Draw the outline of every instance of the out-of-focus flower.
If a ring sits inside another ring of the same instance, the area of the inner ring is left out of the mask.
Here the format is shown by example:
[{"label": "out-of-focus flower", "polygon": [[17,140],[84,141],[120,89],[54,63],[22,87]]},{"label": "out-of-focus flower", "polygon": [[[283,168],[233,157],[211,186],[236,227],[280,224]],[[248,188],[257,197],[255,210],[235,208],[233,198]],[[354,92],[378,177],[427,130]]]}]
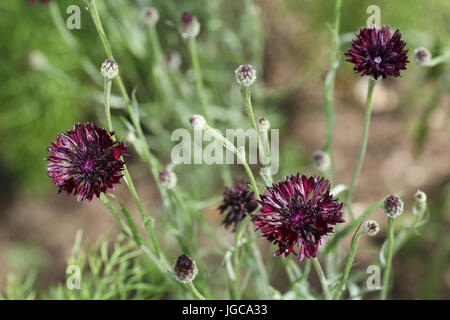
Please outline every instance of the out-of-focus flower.
[{"label": "out-of-focus flower", "polygon": [[313,161],[314,167],[319,171],[323,171],[321,172],[328,170],[331,164],[331,160],[329,154],[323,151],[316,151],[313,156]]},{"label": "out-of-focus flower", "polygon": [[179,70],[181,66],[182,62],[182,60],[181,56],[178,51],[170,51],[165,54],[166,60],[167,66],[168,64],[169,69],[175,70]]},{"label": "out-of-focus flower", "polygon": [[402,200],[398,197],[394,195],[391,195],[387,197],[383,203],[382,208],[386,215],[390,218],[396,218],[402,214],[403,212],[404,204]]},{"label": "out-of-focus flower", "polygon": [[255,82],[256,78],[256,70],[251,67],[253,66],[249,65],[240,65],[235,71],[235,76],[237,83],[241,86],[246,87],[250,87]]},{"label": "out-of-focus flower", "polygon": [[320,244],[326,235],[333,232],[333,225],[344,222],[343,217],[343,204],[331,195],[329,181],[319,177],[309,177],[299,174],[286,177],[284,181],[267,188],[268,192],[261,195],[261,211],[253,215],[253,220],[255,224],[265,238],[279,247],[275,253],[276,257],[283,254],[287,257],[290,253],[297,254],[294,245],[299,247],[299,259],[315,257]]},{"label": "out-of-focus flower", "polygon": [[177,182],[177,177],[173,170],[165,169],[164,169],[159,172],[159,176],[161,184],[164,188],[168,189],[172,189],[176,186]]},{"label": "out-of-focus flower", "polygon": [[201,115],[196,114],[189,117],[189,122],[191,126],[194,130],[204,130],[206,127],[206,122],[205,118]]},{"label": "out-of-focus flower", "polygon": [[192,15],[192,14],[188,12],[184,12],[181,17],[179,28],[180,33],[183,38],[196,38],[198,35],[200,31],[200,24],[196,17]]},{"label": "out-of-focus flower", "polygon": [[377,222],[373,220],[368,220],[364,222],[364,226],[363,231],[369,235],[370,236],[375,236],[380,230],[380,228]]},{"label": "out-of-focus flower", "polygon": [[77,197],[78,202],[87,199],[90,202],[95,194],[98,197],[109,189],[114,189],[114,184],[120,183],[120,179],[124,168],[124,163],[120,158],[127,151],[127,144],[121,142],[113,141],[111,137],[114,133],[99,127],[95,124],[89,123],[79,123],[74,125],[74,129],[57,135],[57,140],[50,145],[47,149],[50,156],[44,159],[51,162],[45,167],[53,183],[59,187],[58,192],[65,191],[68,195],[73,192]]},{"label": "out-of-focus flower", "polygon": [[269,120],[265,117],[260,117],[258,120],[258,126],[259,130],[264,130],[266,131],[270,129],[270,124]]},{"label": "out-of-focus flower", "polygon": [[46,68],[49,64],[48,60],[44,54],[42,52],[38,51],[30,51],[27,57],[28,63],[31,68],[35,70],[42,70]]},{"label": "out-of-focus flower", "polygon": [[419,190],[417,190],[414,197],[415,200],[413,206],[413,214],[415,214],[415,215],[424,213],[427,206],[427,196],[423,191]]},{"label": "out-of-focus flower", "polygon": [[248,185],[250,182],[242,180],[236,178],[235,181],[234,186],[230,187],[227,186],[224,192],[224,196],[223,201],[219,208],[221,214],[226,214],[226,216],[222,223],[223,223],[227,229],[230,225],[234,224],[233,231],[235,231],[238,226],[247,214],[251,214],[258,206],[258,203],[255,195]]},{"label": "out-of-focus flower", "polygon": [[417,190],[414,197],[416,202],[421,203],[426,203],[427,199],[427,195],[422,191],[421,190]]},{"label": "out-of-focus flower", "polygon": [[101,73],[103,77],[107,80],[111,80],[115,78],[118,74],[119,70],[118,68],[118,64],[112,59],[108,59],[104,61],[101,67]]},{"label": "out-of-focus flower", "polygon": [[389,76],[400,77],[400,70],[406,70],[406,65],[409,61],[407,56],[408,50],[403,50],[406,44],[401,38],[401,34],[398,28],[395,32],[387,26],[384,26],[380,28],[376,27],[368,28],[363,27],[352,42],[352,47],[344,54],[349,58],[346,60],[354,64],[354,70],[359,73],[373,77],[376,81],[380,76],[384,79]]},{"label": "out-of-focus flower", "polygon": [[153,7],[147,7],[141,10],[141,18],[144,23],[150,26],[155,26],[159,20],[159,13],[157,9]]},{"label": "out-of-focus flower", "polygon": [[430,52],[427,48],[423,47],[419,47],[414,50],[414,59],[415,63],[421,66],[427,66],[430,61],[431,61],[432,57],[431,53]]},{"label": "out-of-focus flower", "polygon": [[173,269],[173,273],[176,279],[181,282],[184,283],[190,282],[194,280],[198,272],[198,270],[195,261],[185,254],[181,254],[178,258],[175,263]]}]

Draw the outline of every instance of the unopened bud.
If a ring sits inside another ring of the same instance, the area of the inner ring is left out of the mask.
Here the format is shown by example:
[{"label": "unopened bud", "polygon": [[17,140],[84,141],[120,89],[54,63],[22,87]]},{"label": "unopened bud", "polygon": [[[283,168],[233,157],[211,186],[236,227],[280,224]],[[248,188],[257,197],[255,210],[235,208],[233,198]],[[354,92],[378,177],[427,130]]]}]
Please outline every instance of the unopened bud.
[{"label": "unopened bud", "polygon": [[249,65],[240,65],[235,71],[235,76],[237,83],[241,86],[246,87],[250,87],[255,82],[256,78],[256,70],[251,67],[253,66]]},{"label": "unopened bud", "polygon": [[165,54],[166,59],[166,62],[169,69],[175,70],[179,70],[181,66],[182,62],[182,59],[180,55],[177,51],[170,51]]},{"label": "unopened bud", "polygon": [[323,151],[316,151],[313,156],[313,160],[314,166],[318,171],[324,171],[328,170],[331,164],[331,160],[329,154]]},{"label": "unopened bud", "polygon": [[189,121],[189,122],[191,126],[194,130],[204,130],[206,127],[206,122],[205,118],[202,115],[197,114],[190,116]]},{"label": "unopened bud", "polygon": [[265,117],[260,117],[258,120],[258,126],[259,130],[263,130],[268,131],[270,128],[270,124],[269,120]]},{"label": "unopened bud", "polygon": [[421,190],[417,190],[414,197],[416,202],[421,203],[426,203],[427,199],[427,195],[422,191]]},{"label": "unopened bud", "polygon": [[31,68],[37,70],[41,70],[48,66],[48,61],[44,54],[42,52],[38,51],[33,51],[28,54],[28,63]]},{"label": "unopened bud", "polygon": [[141,10],[141,17],[144,23],[150,26],[155,26],[156,24],[159,20],[159,14],[158,10],[153,7],[147,7]]},{"label": "unopened bud", "polygon": [[428,64],[431,60],[432,56],[428,49],[423,47],[419,47],[421,48],[416,48],[414,51],[414,60],[418,65],[423,66],[427,66]]},{"label": "unopened bud", "polygon": [[377,222],[373,220],[368,220],[364,222],[364,226],[363,231],[369,235],[369,236],[373,236],[377,234],[380,230],[380,228]]},{"label": "unopened bud", "polygon": [[421,190],[417,190],[414,197],[415,199],[413,206],[413,214],[420,214],[424,212],[426,208],[427,202],[427,198],[426,194],[422,191]]},{"label": "unopened bud", "polygon": [[173,270],[174,275],[179,282],[185,283],[190,282],[194,280],[198,272],[198,270],[195,261],[185,254],[181,254],[178,258],[174,265]]},{"label": "unopened bud", "polygon": [[398,197],[394,195],[391,195],[387,197],[383,203],[382,208],[386,215],[390,218],[396,218],[402,214],[403,212],[404,204],[402,200]]},{"label": "unopened bud", "polygon": [[181,17],[181,19],[179,29],[181,36],[186,39],[189,38],[196,38],[198,35],[200,31],[200,24],[195,16],[188,12],[184,12]]},{"label": "unopened bud", "polygon": [[160,171],[159,176],[161,184],[164,188],[168,189],[172,189],[176,186],[177,182],[177,177],[175,173],[172,170],[164,169]]},{"label": "unopened bud", "polygon": [[102,64],[101,69],[101,73],[103,77],[107,80],[111,80],[115,78],[118,74],[118,70],[119,71],[117,63],[112,59],[108,59]]}]

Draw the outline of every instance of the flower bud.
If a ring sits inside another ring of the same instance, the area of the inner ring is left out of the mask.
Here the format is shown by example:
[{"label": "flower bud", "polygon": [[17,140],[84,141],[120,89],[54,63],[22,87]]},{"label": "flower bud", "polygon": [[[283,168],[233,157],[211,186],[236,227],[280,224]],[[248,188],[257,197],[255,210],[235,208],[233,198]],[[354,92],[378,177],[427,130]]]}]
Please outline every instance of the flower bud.
[{"label": "flower bud", "polygon": [[118,70],[119,71],[117,63],[112,59],[108,59],[102,64],[101,69],[101,73],[103,77],[107,80],[111,80],[115,78],[118,74]]},{"label": "flower bud", "polygon": [[174,265],[173,270],[174,275],[179,282],[185,283],[190,282],[194,280],[198,272],[198,270],[195,261],[185,254],[181,254],[178,258]]},{"label": "flower bud", "polygon": [[28,55],[27,60],[28,58],[28,63],[31,68],[35,70],[41,70],[48,66],[48,61],[46,57],[42,52],[38,51],[31,51]]},{"label": "flower bud", "polygon": [[182,59],[180,55],[177,51],[170,51],[165,54],[166,59],[166,62],[169,69],[175,70],[179,70],[181,66],[182,62]]},{"label": "flower bud", "polygon": [[270,124],[269,120],[265,117],[260,117],[258,120],[258,126],[259,130],[263,130],[268,131],[270,128]]},{"label": "flower bud", "polygon": [[403,212],[404,204],[402,200],[398,197],[394,195],[391,195],[387,197],[383,203],[382,208],[386,215],[390,218],[396,218],[402,214]]},{"label": "flower bud", "polygon": [[189,122],[191,126],[194,130],[204,130],[206,127],[206,122],[205,118],[201,115],[196,114],[191,116],[190,115]]},{"label": "flower bud", "polygon": [[172,189],[176,186],[177,182],[177,177],[175,173],[172,170],[164,169],[159,172],[159,176],[161,184],[164,188],[168,189]]},{"label": "flower bud", "polygon": [[413,206],[413,214],[420,214],[424,212],[426,208],[427,201],[427,197],[425,193],[423,191],[419,190],[417,190],[414,197],[415,199]]},{"label": "flower bud", "polygon": [[155,26],[156,24],[159,20],[159,13],[156,8],[152,7],[147,7],[141,10],[141,17],[144,23],[150,26]]},{"label": "flower bud", "polygon": [[251,67],[253,66],[249,65],[240,65],[235,71],[235,77],[238,84],[243,87],[250,87],[255,82],[256,78],[256,70]]},{"label": "flower bud", "polygon": [[414,51],[414,61],[420,66],[426,66],[431,60],[432,56],[428,49],[423,47],[419,47],[421,48],[416,48]]},{"label": "flower bud", "polygon": [[414,197],[416,202],[423,204],[426,203],[427,199],[427,195],[422,191],[421,190],[417,190]]},{"label": "flower bud", "polygon": [[198,35],[200,31],[200,24],[195,16],[188,12],[184,12],[181,17],[181,19],[179,29],[181,36],[186,39],[191,38],[196,38]]},{"label": "flower bud", "polygon": [[380,230],[380,228],[377,222],[373,220],[368,220],[364,222],[364,225],[363,232],[367,233],[369,236],[373,236],[377,234]]},{"label": "flower bud", "polygon": [[323,151],[316,151],[313,156],[313,163],[316,170],[320,171],[324,171],[328,170],[331,164],[331,160],[329,154]]}]

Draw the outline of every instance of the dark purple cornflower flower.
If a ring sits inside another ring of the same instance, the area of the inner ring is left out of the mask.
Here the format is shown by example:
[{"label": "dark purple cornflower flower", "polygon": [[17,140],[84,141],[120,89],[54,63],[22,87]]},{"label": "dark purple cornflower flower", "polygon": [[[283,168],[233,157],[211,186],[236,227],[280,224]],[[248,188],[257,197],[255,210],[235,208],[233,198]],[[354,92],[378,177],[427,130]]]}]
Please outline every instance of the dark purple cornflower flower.
[{"label": "dark purple cornflower flower", "polygon": [[299,259],[315,257],[319,246],[326,235],[333,232],[333,225],[344,222],[343,217],[343,204],[331,196],[329,181],[319,177],[308,177],[304,175],[297,174],[267,188],[269,193],[261,194],[261,211],[253,215],[253,221],[266,239],[279,247],[275,254],[277,256],[284,254],[286,258],[290,253],[297,255],[294,245],[299,247]]},{"label": "dark purple cornflower flower", "polygon": [[46,168],[53,183],[59,187],[58,192],[65,191],[68,195],[73,192],[79,202],[85,200],[91,201],[94,195],[99,197],[101,193],[114,188],[114,184],[120,183],[120,179],[124,168],[124,162],[119,158],[125,154],[127,148],[127,144],[121,142],[113,141],[111,137],[114,133],[99,127],[95,124],[89,123],[79,123],[74,125],[74,129],[57,135],[57,141],[47,148],[50,156],[44,159],[50,161]]},{"label": "dark purple cornflower flower", "polygon": [[221,214],[226,214],[226,216],[222,223],[227,229],[230,225],[234,224],[233,231],[236,231],[236,229],[247,213],[251,214],[258,206],[255,194],[248,185],[250,182],[238,179],[235,179],[235,183],[233,187],[229,187],[227,186],[224,192],[224,198],[222,203],[218,209],[220,210]]},{"label": "dark purple cornflower flower", "polygon": [[387,26],[380,27],[361,28],[360,32],[352,42],[352,47],[344,54],[349,58],[346,60],[354,64],[354,71],[363,73],[361,75],[365,75],[372,76],[376,81],[380,76],[384,79],[388,76],[392,76],[396,77],[400,76],[400,70],[406,70],[406,65],[409,61],[407,56],[408,50],[403,50],[406,44],[401,38],[401,34],[398,28],[395,32]]}]

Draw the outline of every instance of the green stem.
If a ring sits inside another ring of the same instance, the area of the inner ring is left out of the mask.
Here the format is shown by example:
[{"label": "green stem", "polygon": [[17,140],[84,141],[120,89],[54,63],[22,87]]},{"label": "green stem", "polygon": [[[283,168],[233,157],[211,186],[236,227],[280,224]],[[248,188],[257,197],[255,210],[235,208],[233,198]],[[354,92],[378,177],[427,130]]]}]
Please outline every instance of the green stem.
[{"label": "green stem", "polygon": [[256,182],[256,181],[250,168],[246,160],[245,156],[243,156],[241,152],[227,139],[220,133],[213,128],[207,124],[205,130],[207,132],[212,136],[221,141],[224,146],[228,149],[232,151],[238,157],[244,168],[247,174],[256,196],[258,200],[260,196],[260,195]]},{"label": "green stem", "polygon": [[347,200],[347,205],[350,206],[354,191],[361,169],[364,158],[366,151],[369,131],[371,116],[371,110],[373,94],[376,82],[377,81],[373,79],[369,79],[368,90],[366,104],[365,119],[363,135],[362,140],[361,147],[356,167],[355,167],[350,187],[349,188]]},{"label": "green stem", "polygon": [[[159,177],[157,167],[157,161],[151,153],[147,141],[140,124],[138,115],[135,113],[131,104],[131,100],[127,92],[120,74],[120,72],[115,79],[115,82],[127,106],[127,110],[138,135],[143,145],[143,154],[144,160],[148,163],[150,171],[161,195],[165,196],[165,193],[159,182]],[[104,48],[106,54],[110,59],[114,59],[111,46],[103,28],[96,5],[95,0],[87,0],[87,5],[95,26]]]},{"label": "green stem", "polygon": [[363,234],[359,231],[363,222],[364,221],[362,221],[357,228],[352,238],[351,243],[351,250],[349,255],[346,261],[344,266],[344,270],[339,282],[338,286],[333,296],[333,300],[335,300],[339,299],[342,293],[345,288],[349,275],[351,269],[353,264],[354,258],[355,258],[358,246],[359,238]]},{"label": "green stem", "polygon": [[394,237],[395,219],[391,218],[388,218],[387,241],[387,245],[386,249],[387,251],[385,271],[384,270],[383,280],[380,298],[383,300],[386,300],[390,282],[392,266],[392,261],[394,250]]},{"label": "green stem", "polygon": [[204,87],[203,78],[200,66],[197,47],[196,40],[195,38],[189,38],[188,41],[189,52],[190,54],[192,66],[194,70],[196,78],[196,83],[197,91],[200,101],[205,118],[208,122],[214,125],[212,121],[209,116],[209,110]]},{"label": "green stem", "polygon": [[[241,94],[244,101],[245,109],[249,119],[252,127],[255,132],[257,140],[257,146],[263,160],[263,165],[266,166],[267,157],[266,156],[266,152],[261,140],[258,128],[255,119],[252,104],[251,97],[251,93],[249,87],[242,87],[241,90]],[[271,184],[272,180],[272,176],[270,174],[266,176],[269,180],[269,184]]]},{"label": "green stem", "polygon": [[[151,221],[147,221],[146,214],[142,207],[141,202],[138,195],[126,165],[124,163],[124,178],[130,192],[132,196],[140,214],[142,220],[146,226],[148,232],[151,238],[155,251],[157,257],[161,260],[161,250],[155,235]],[[114,131],[112,124],[110,109],[110,102],[111,88],[112,80],[105,80],[104,92],[105,106],[105,112],[108,124],[108,129],[110,132]],[[116,139],[113,134],[111,138],[114,142]],[[119,159],[124,162],[123,156]]]},{"label": "green stem", "polygon": [[335,126],[335,112],[333,100],[336,72],[339,66],[340,56],[339,52],[340,42],[339,34],[340,24],[340,17],[342,4],[342,0],[337,0],[336,3],[334,17],[334,26],[332,31],[333,33],[332,47],[331,54],[330,69],[325,79],[324,86],[325,104],[327,125],[326,128],[326,139],[325,146],[324,150],[329,153],[332,159],[331,148],[331,144],[333,137]]},{"label": "green stem", "polygon": [[317,258],[312,258],[311,260],[313,264],[318,276],[323,290],[324,298],[328,300],[329,298],[328,280],[326,278],[320,263]]},{"label": "green stem", "polygon": [[206,300],[206,299],[196,288],[192,281],[190,281],[186,283],[186,286],[192,294],[197,300]]}]

